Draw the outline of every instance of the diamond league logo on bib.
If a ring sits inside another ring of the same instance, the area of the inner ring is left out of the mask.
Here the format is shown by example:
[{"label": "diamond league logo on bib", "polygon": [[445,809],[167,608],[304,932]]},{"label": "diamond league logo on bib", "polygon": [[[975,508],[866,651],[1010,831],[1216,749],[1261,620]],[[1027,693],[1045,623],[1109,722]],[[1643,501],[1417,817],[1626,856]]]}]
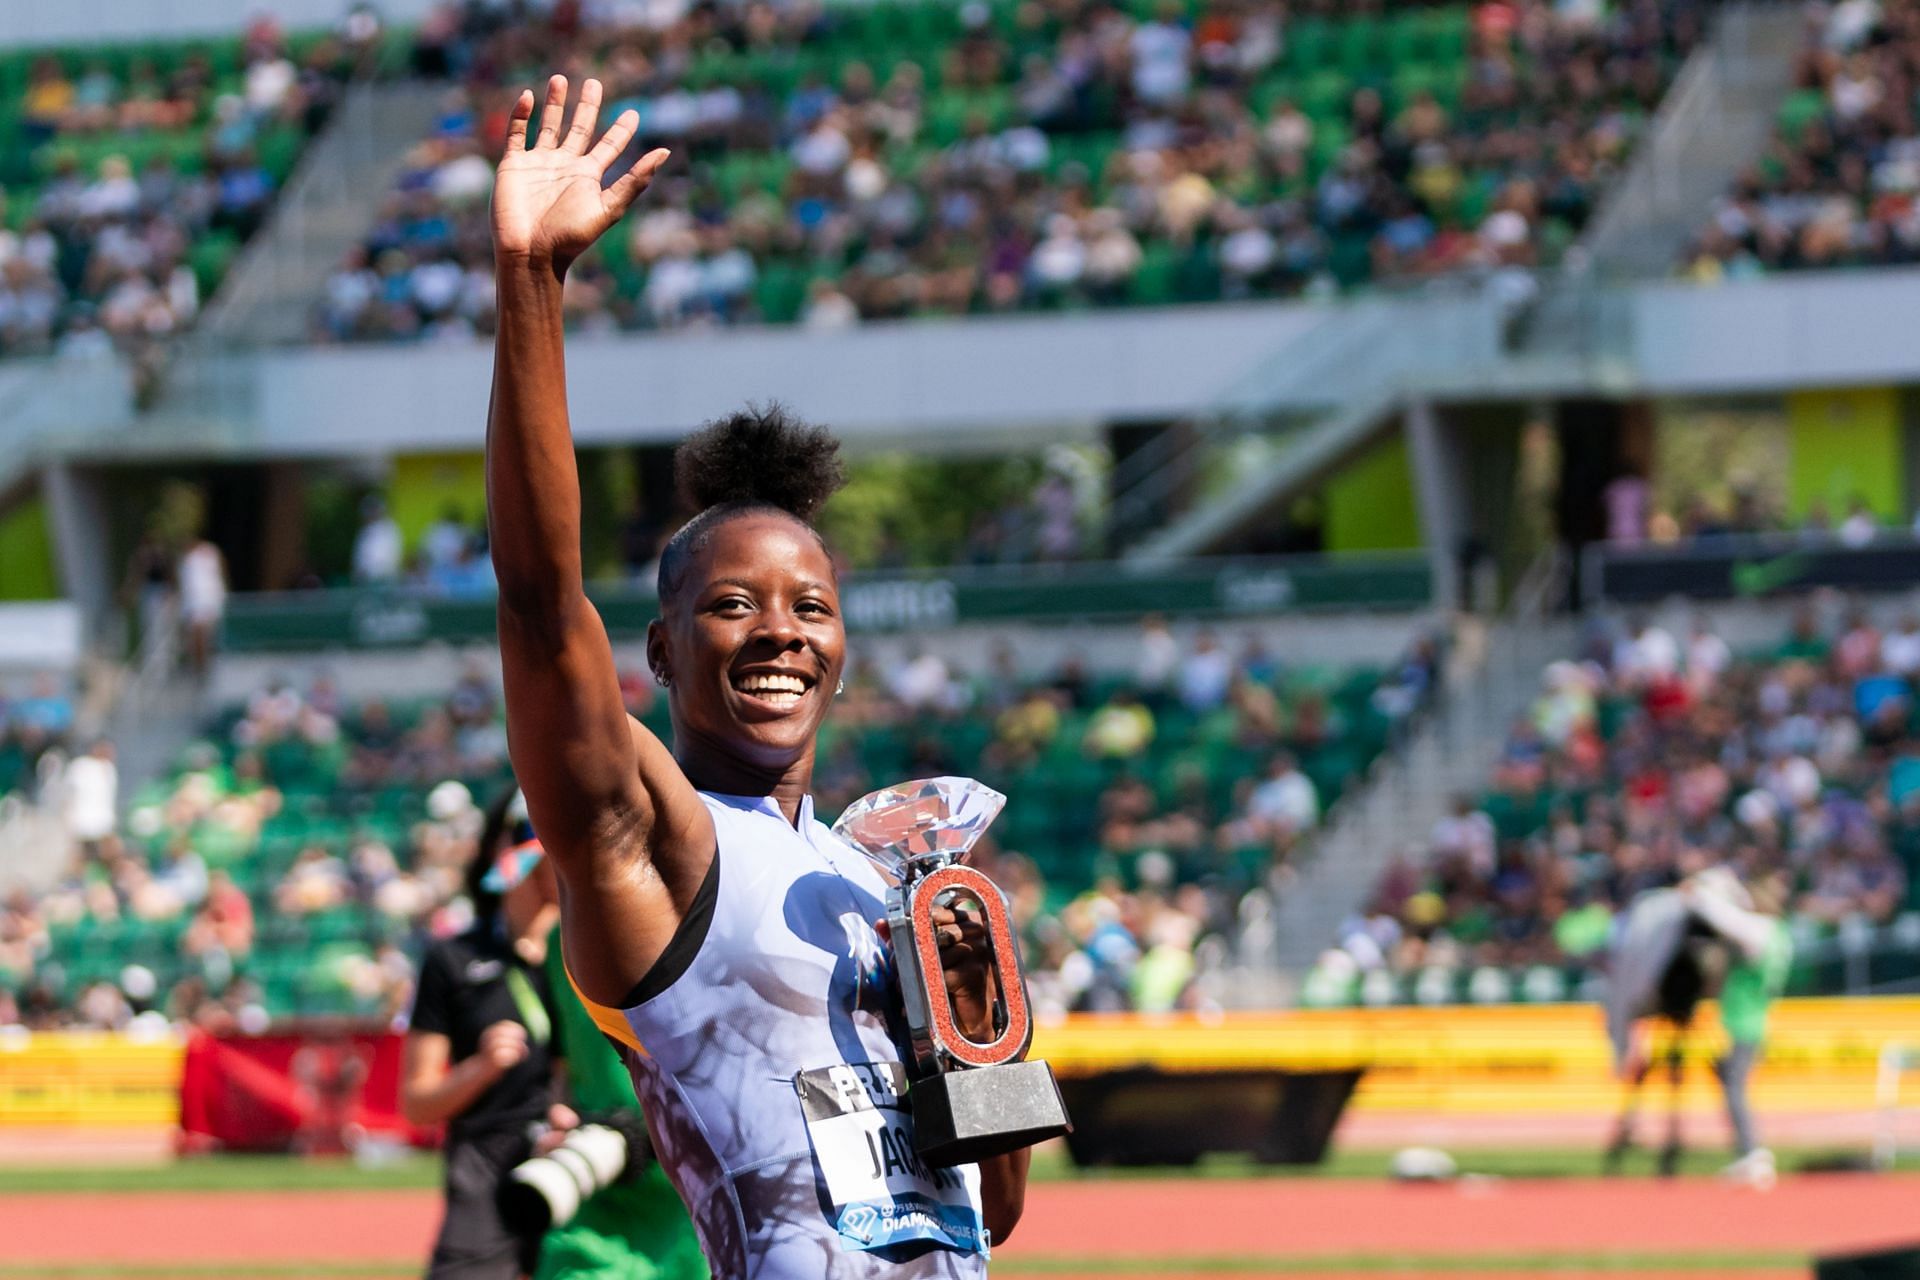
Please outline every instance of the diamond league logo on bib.
[{"label": "diamond league logo on bib", "polygon": [[851,1206],[843,1215],[839,1225],[843,1232],[863,1242],[870,1242],[874,1237],[880,1222],[880,1214],[878,1209],[868,1203]]},{"label": "diamond league logo on bib", "polygon": [[[854,801],[834,825],[833,832],[860,850],[897,881],[887,896],[888,920],[914,1058],[909,1093],[918,1154],[931,1165],[946,1166],[974,1162],[1063,1134],[1071,1128],[1050,1067],[1043,1060],[1023,1061],[1032,1037],[1032,1018],[1019,965],[1016,940],[1006,898],[989,878],[963,861],[1007,801],[1003,795],[970,778],[942,777],[897,784]],[[937,905],[974,904],[988,935],[998,988],[992,1041],[973,1041],[957,1024],[946,988],[932,912]]]}]

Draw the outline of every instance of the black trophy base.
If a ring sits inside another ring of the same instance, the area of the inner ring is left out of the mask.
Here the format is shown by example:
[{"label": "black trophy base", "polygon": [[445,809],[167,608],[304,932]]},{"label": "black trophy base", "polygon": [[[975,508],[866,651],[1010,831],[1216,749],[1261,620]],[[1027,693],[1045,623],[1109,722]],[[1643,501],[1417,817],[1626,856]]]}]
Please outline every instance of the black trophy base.
[{"label": "black trophy base", "polygon": [[975,1162],[1069,1133],[1072,1128],[1050,1066],[1042,1059],[993,1066],[961,1069],[913,1080],[909,1092],[919,1156],[931,1166],[946,1167]]}]

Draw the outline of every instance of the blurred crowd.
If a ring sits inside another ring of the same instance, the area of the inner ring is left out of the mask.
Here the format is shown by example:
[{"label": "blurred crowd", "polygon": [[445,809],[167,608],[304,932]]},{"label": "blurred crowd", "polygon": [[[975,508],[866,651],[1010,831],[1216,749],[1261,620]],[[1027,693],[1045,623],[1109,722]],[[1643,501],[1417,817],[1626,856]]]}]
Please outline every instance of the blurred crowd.
[{"label": "blurred crowd", "polygon": [[1776,133],[1765,155],[1718,204],[1708,224],[1687,249],[1680,267],[1683,274],[1702,283],[1748,278],[1769,272],[1843,265],[1883,265],[1920,262],[1920,117],[1916,116],[1916,89],[1920,87],[1920,5],[1908,0],[1841,0],[1808,6],[1808,29],[1792,95],[1781,109]]},{"label": "blurred crowd", "polygon": [[[365,586],[406,585],[431,595],[447,597],[491,597],[496,585],[483,522],[468,519],[457,506],[449,506],[421,535],[415,548],[409,553],[404,533],[380,494],[365,495],[360,504],[360,521],[351,550],[350,575],[352,583]],[[318,578],[297,585],[323,586]]]},{"label": "blurred crowd", "polygon": [[1859,549],[1900,534],[1920,536],[1920,516],[1905,526],[1885,520],[1861,494],[1833,507],[1821,498],[1810,501],[1798,519],[1790,519],[1751,488],[1736,487],[1725,503],[1695,491],[1683,504],[1670,509],[1657,502],[1653,483],[1640,473],[1628,470],[1608,483],[1601,492],[1606,541],[1617,547],[1707,545],[1723,539],[1770,534],[1811,547],[1836,544],[1845,549]]},{"label": "blurred crowd", "polygon": [[1769,653],[1737,654],[1704,622],[1678,633],[1642,617],[1614,636],[1596,633],[1582,659],[1549,665],[1531,711],[1512,726],[1484,796],[1461,796],[1413,856],[1397,859],[1329,962],[1342,973],[1548,968],[1598,970],[1615,921],[1639,891],[1673,884],[1711,866],[1727,866],[1771,909],[1816,932],[1856,923],[1885,924],[1910,905],[1909,880],[1920,859],[1920,614],[1883,631],[1863,613],[1847,612],[1825,627],[1813,606],[1797,610],[1788,633]]},{"label": "blurred crowd", "polygon": [[11,139],[0,172],[0,354],[138,347],[190,326],[235,246],[258,229],[301,140],[317,131],[380,31],[370,11],[360,8],[343,21],[337,38],[310,42],[298,62],[289,53],[286,35],[270,16],[257,17],[244,32],[236,66],[218,66],[208,52],[171,50],[164,66],[153,57],[33,55],[18,90],[0,88],[1,136]]},{"label": "blurred crowd", "polygon": [[493,301],[485,207],[512,91],[556,68],[606,81],[605,122],[627,106],[639,110],[641,146],[669,145],[676,156],[632,215],[569,275],[566,309],[579,328],[667,328],[758,320],[832,329],[879,317],[1320,293],[1367,282],[1464,272],[1512,278],[1557,255],[1579,230],[1701,29],[1693,0],[1496,0],[1471,6],[1354,11],[1335,4],[1257,0],[1119,7],[1101,0],[1026,0],[931,7],[949,25],[889,34],[884,15],[917,6],[836,9],[815,3],[624,6],[596,22],[594,7],[564,1],[512,11],[479,2],[441,13],[422,30],[416,62],[462,81],[432,135],[417,145],[371,232],[334,273],[315,317],[315,337],[336,340],[460,337],[491,332]]},{"label": "blurred crowd", "polygon": [[[39,791],[42,763],[50,753],[62,753],[71,747],[76,715],[75,693],[69,681],[51,672],[40,672],[16,684],[0,684],[0,797],[12,793],[33,797]],[[58,754],[46,768],[57,767]]]},{"label": "blurred crowd", "polygon": [[[1430,694],[1440,649],[1424,639],[1384,672],[1288,672],[1255,636],[1235,640],[1146,620],[1134,670],[1093,674],[1071,657],[1046,674],[1020,673],[1004,648],[973,672],[921,648],[891,653],[853,671],[822,744],[815,789],[823,814],[900,778],[952,771],[976,774],[1013,797],[979,859],[1007,890],[1026,939],[1035,996],[1043,1010],[1203,1007],[1248,905],[1282,891],[1297,844]],[[295,1012],[392,1018],[408,1006],[412,952],[471,919],[461,886],[485,804],[509,779],[500,697],[490,669],[473,664],[443,693],[419,703],[345,699],[329,676],[271,681],[186,750],[170,776],[105,809],[79,842],[72,866],[43,894],[15,893],[0,916],[0,1023],[126,1025],[138,1018],[252,1026]],[[631,712],[664,733],[664,704],[644,672],[626,671],[621,682]]]}]

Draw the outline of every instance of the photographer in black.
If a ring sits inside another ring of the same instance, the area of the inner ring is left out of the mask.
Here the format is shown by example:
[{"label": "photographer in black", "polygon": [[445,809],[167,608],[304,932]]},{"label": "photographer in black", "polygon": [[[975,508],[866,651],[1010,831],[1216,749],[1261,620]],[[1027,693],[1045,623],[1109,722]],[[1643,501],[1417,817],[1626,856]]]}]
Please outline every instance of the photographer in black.
[{"label": "photographer in black", "polygon": [[491,805],[466,885],[477,918],[467,933],[432,944],[423,957],[403,1066],[402,1109],[411,1122],[424,1125],[446,1122],[445,1215],[427,1272],[429,1280],[514,1280],[533,1271],[540,1249],[540,1234],[514,1231],[503,1219],[497,1203],[501,1182],[531,1154],[541,1135],[579,1123],[572,1110],[555,1102],[558,1069],[557,1017],[545,973],[545,951],[558,915],[556,879],[539,852],[517,791]]}]

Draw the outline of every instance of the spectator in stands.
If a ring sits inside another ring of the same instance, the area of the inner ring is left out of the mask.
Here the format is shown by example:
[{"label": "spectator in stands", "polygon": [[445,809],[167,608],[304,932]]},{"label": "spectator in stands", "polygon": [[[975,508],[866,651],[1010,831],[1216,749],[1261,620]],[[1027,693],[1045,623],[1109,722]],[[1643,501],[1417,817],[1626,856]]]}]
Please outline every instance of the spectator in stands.
[{"label": "spectator in stands", "polygon": [[1850,501],[1848,514],[1839,527],[1836,536],[1843,545],[1853,549],[1870,545],[1878,535],[1879,529],[1878,519],[1862,497],[1856,496]]},{"label": "spectator in stands", "polygon": [[1056,691],[1033,687],[997,718],[994,761],[1005,769],[1033,762],[1052,742],[1059,732],[1061,719],[1060,695]]},{"label": "spectator in stands", "polygon": [[[1424,866],[1401,868],[1380,884],[1380,910],[1396,919],[1410,941],[1398,963],[1437,966],[1451,953],[1463,964],[1581,965],[1594,963],[1608,921],[1642,890],[1669,885],[1710,866],[1730,865],[1750,884],[1778,880],[1784,902],[1805,925],[1887,922],[1907,902],[1907,873],[1896,856],[1912,791],[1901,762],[1912,750],[1913,685],[1889,666],[1889,646],[1864,612],[1852,611],[1829,641],[1810,607],[1800,607],[1786,642],[1768,659],[1734,659],[1700,619],[1687,646],[1685,680],[1655,674],[1668,669],[1648,619],[1635,619],[1629,636],[1614,646],[1591,712],[1547,715],[1545,723],[1578,725],[1574,732],[1542,732],[1532,723],[1520,726],[1481,809],[1464,802],[1431,834]],[[1568,799],[1583,795],[1584,815],[1573,811]]]},{"label": "spectator in stands", "polygon": [[130,559],[121,592],[124,603],[130,605],[138,623],[138,638],[143,643],[161,634],[172,622],[171,614],[175,604],[175,556],[155,529],[144,532]]},{"label": "spectator in stands", "polygon": [[187,955],[205,959],[218,955],[230,960],[244,956],[251,951],[254,940],[254,917],[251,902],[225,870],[211,873],[206,900],[191,922],[182,942],[182,948]]},{"label": "spectator in stands", "polygon": [[1678,644],[1670,632],[1643,615],[1630,623],[1630,634],[1614,657],[1613,665],[1616,676],[1630,685],[1643,686],[1672,679],[1680,668],[1680,652]]},{"label": "spectator in stands", "polygon": [[10,990],[32,972],[38,960],[51,949],[46,924],[34,896],[23,886],[11,891],[0,905],[0,1027],[18,1022],[18,1007],[14,1005],[11,1018],[3,1004],[11,999]]},{"label": "spectator in stands", "polygon": [[311,845],[302,850],[275,889],[275,907],[281,914],[295,916],[324,912],[337,908],[349,899],[350,890],[346,866],[324,846]]},{"label": "spectator in stands", "polygon": [[401,530],[389,512],[384,497],[370,493],[361,502],[361,525],[355,539],[352,556],[353,579],[358,583],[370,585],[392,584],[400,579],[404,562],[404,545]]},{"label": "spectator in stands", "polygon": [[97,856],[101,843],[116,833],[118,822],[118,774],[113,743],[99,738],[87,751],[67,764],[60,780],[65,799],[65,819],[69,834],[89,858]]},{"label": "spectator in stands", "polygon": [[429,573],[448,570],[458,566],[465,558],[474,538],[474,533],[469,527],[458,504],[450,502],[443,506],[439,519],[429,526],[422,540],[421,549]]},{"label": "spectator in stands", "polygon": [[1490,874],[1494,864],[1496,833],[1491,819],[1475,805],[1473,797],[1462,794],[1454,796],[1450,813],[1436,821],[1428,838],[1428,846],[1434,858],[1444,860],[1458,859],[1482,874]]},{"label": "spectator in stands", "polygon": [[1151,705],[1161,704],[1179,665],[1180,655],[1179,645],[1163,615],[1151,614],[1142,619],[1135,644],[1136,654],[1133,679],[1143,698]]},{"label": "spectator in stands", "polygon": [[[342,46],[318,45],[304,67],[291,62],[276,30],[246,40],[239,92],[227,92],[205,55],[189,54],[164,78],[147,59],[134,59],[122,74],[102,59],[89,60],[72,79],[55,56],[35,61],[21,100],[23,159],[47,177],[36,193],[28,186],[0,247],[0,351],[80,353],[115,345],[150,364],[156,343],[194,321],[203,291],[231,257],[232,239],[256,229],[301,135],[318,129],[353,59],[336,57]],[[199,152],[197,173],[181,173],[171,153]],[[99,138],[124,139],[125,148],[100,154]],[[271,167],[256,159],[256,147],[276,153]],[[130,158],[138,150],[152,153],[139,167]]]},{"label": "spectator in stands", "polygon": [[[889,47],[894,65],[869,65],[873,18],[859,10],[675,11],[641,24],[562,10],[505,27],[479,2],[421,29],[417,64],[476,69],[465,98],[407,160],[394,209],[329,285],[314,328],[330,339],[404,339],[490,333],[491,299],[454,288],[485,274],[484,163],[501,145],[498,70],[540,60],[602,76],[651,140],[700,148],[701,167],[663,178],[626,238],[574,272],[566,305],[570,324],[604,328],[798,321],[819,329],[890,317],[1328,291],[1377,278],[1475,272],[1519,307],[1532,297],[1528,274],[1577,233],[1699,30],[1694,6],[1659,0],[1590,20],[1577,9],[1527,3],[1523,19],[1466,33],[1446,18],[1445,48],[1383,71],[1394,109],[1372,85],[1317,91],[1332,66],[1278,66],[1295,25],[1281,5],[1205,6],[1191,21],[1173,4],[1142,18],[1102,8],[1033,16],[1017,34],[999,30],[985,11],[956,10],[954,31],[923,47]],[[753,59],[802,46],[841,59],[829,73],[767,77]],[[931,79],[920,61],[945,52]]]},{"label": "spectator in stands", "polygon": [[1909,681],[1920,677],[1920,614],[1908,613],[1903,616],[1896,627],[1889,631],[1882,641],[1881,652],[1882,662],[1889,673]]},{"label": "spectator in stands", "polygon": [[956,689],[945,660],[933,651],[915,648],[888,675],[889,690],[905,707],[916,710],[950,709],[954,704]]},{"label": "spectator in stands", "polygon": [[1223,705],[1232,686],[1235,663],[1211,631],[1202,631],[1196,636],[1190,649],[1178,666],[1177,685],[1180,701],[1190,711],[1201,713],[1213,710]]},{"label": "spectator in stands", "polygon": [[1607,539],[1620,546],[1638,545],[1646,538],[1652,494],[1648,481],[1637,472],[1627,471],[1610,481],[1602,493],[1602,501],[1607,511]]},{"label": "spectator in stands", "polygon": [[49,739],[64,735],[72,728],[74,720],[73,698],[63,689],[60,679],[52,674],[43,672],[33,678],[28,696],[14,700],[9,709],[9,719],[16,728],[28,730]]},{"label": "spectator in stands", "polygon": [[1240,820],[1229,826],[1227,838],[1233,846],[1265,845],[1283,852],[1302,834],[1319,824],[1320,800],[1313,782],[1300,770],[1294,757],[1288,751],[1275,752],[1268,763],[1263,779],[1249,790]]},{"label": "spectator in stands", "polygon": [[1911,215],[1920,137],[1908,96],[1917,39],[1912,0],[1888,0],[1875,4],[1839,4],[1813,12],[1801,53],[1795,89],[1780,110],[1777,132],[1765,156],[1733,185],[1683,256],[1679,270],[1689,278],[1708,283],[1749,278],[1769,272],[1857,264],[1904,264],[1920,258],[1920,234]]},{"label": "spectator in stands", "polygon": [[[74,930],[111,928],[119,939],[173,938],[158,1000],[173,1017],[227,1027],[295,1011],[379,1016],[404,994],[383,939],[451,936],[472,924],[461,886],[483,820],[460,776],[500,776],[497,678],[490,667],[469,666],[429,698],[348,700],[327,673],[273,675],[203,742],[188,747],[157,794],[138,797],[118,839],[104,840],[98,860],[38,898],[27,913],[0,911],[0,964],[35,949],[17,994],[21,1017],[45,1023],[71,1018],[76,986],[57,992],[33,981],[44,935],[86,980],[98,976],[74,961]],[[1211,749],[1177,704],[1156,715],[1125,691],[1107,701],[1117,672],[1092,672],[1077,654],[1051,669],[1024,669],[1004,647],[969,669],[958,657],[918,688],[934,691],[931,706],[914,707],[873,676],[851,678],[840,712],[851,731],[822,746],[819,799],[825,811],[888,781],[957,768],[1001,787],[1041,766],[983,851],[1015,904],[1034,962],[1035,998],[1049,1009],[1203,1004],[1246,889],[1280,882],[1272,846],[1241,847],[1221,834],[1244,817],[1225,784],[1276,748],[1246,745],[1246,725],[1260,719],[1268,743],[1292,740],[1302,720],[1318,747],[1300,749],[1316,778],[1349,742],[1311,675],[1283,670],[1259,644],[1236,645],[1228,704],[1234,733],[1217,774],[1186,757]],[[1383,675],[1380,688],[1433,665],[1432,645],[1416,644]],[[1107,732],[1125,749],[1124,769],[1073,757]],[[631,708],[642,717],[660,713],[645,679],[622,681]],[[43,685],[48,720],[71,721],[55,685]],[[22,705],[35,712],[33,697],[0,707],[0,727]],[[1086,900],[1068,912],[1048,905],[1084,891]],[[1354,698],[1347,714],[1367,716],[1370,697]],[[1110,705],[1116,722],[1086,734]],[[323,964],[309,939],[328,936]],[[1140,712],[1155,731],[1142,745]],[[14,732],[0,728],[0,758]]]},{"label": "spectator in stands", "polygon": [[163,865],[154,873],[155,913],[158,918],[171,918],[198,907],[205,899],[210,889],[210,880],[205,861],[183,834],[168,844]]},{"label": "spectator in stands", "polygon": [[1153,740],[1156,729],[1154,716],[1131,689],[1124,687],[1115,691],[1106,703],[1093,714],[1085,733],[1082,746],[1087,755],[1096,759],[1123,760],[1139,756]]},{"label": "spectator in stands", "polygon": [[226,606],[227,587],[224,555],[211,540],[202,535],[195,538],[182,554],[174,573],[178,589],[181,625],[184,633],[190,669],[199,677],[207,676]]}]

